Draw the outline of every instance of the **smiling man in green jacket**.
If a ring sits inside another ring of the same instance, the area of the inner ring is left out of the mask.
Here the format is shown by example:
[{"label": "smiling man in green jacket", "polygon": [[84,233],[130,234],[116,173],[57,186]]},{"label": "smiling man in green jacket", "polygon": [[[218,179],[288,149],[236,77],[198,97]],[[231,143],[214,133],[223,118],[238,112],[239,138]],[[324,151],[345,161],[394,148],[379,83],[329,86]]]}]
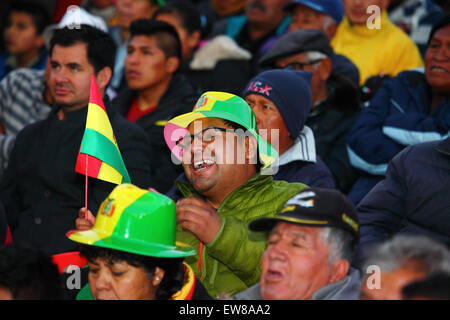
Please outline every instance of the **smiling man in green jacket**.
[{"label": "smiling man in green jacket", "polygon": [[[255,219],[265,217],[274,217],[280,212],[287,200],[307,187],[303,184],[274,181],[267,167],[277,159],[277,152],[268,142],[258,135],[255,116],[249,105],[239,97],[228,93],[218,92],[205,92],[197,102],[193,112],[178,116],[169,121],[164,130],[165,140],[172,152],[174,161],[183,164],[186,173],[175,181],[175,186],[167,195],[177,202],[177,240],[199,250],[197,254],[185,260],[194,270],[211,296],[216,298],[221,294],[233,295],[244,290],[258,282],[261,270],[260,259],[266,247],[265,236],[248,230],[248,224]],[[94,223],[83,218],[84,214],[83,208],[76,223],[77,229],[89,229]]]},{"label": "smiling man in green jacket", "polygon": [[238,96],[221,92],[205,92],[196,103],[193,112],[179,116],[169,121],[165,128],[165,140],[172,152],[184,166],[185,176],[175,182],[175,188],[168,195],[177,201],[178,240],[198,249],[199,253],[186,261],[198,272],[198,276],[210,294],[215,297],[220,294],[235,294],[258,282],[260,271],[260,258],[265,248],[264,238],[248,230],[248,223],[257,218],[274,216],[280,211],[287,200],[307,186],[300,184],[274,180],[266,168],[277,159],[277,151],[257,133],[255,116],[248,104]]}]

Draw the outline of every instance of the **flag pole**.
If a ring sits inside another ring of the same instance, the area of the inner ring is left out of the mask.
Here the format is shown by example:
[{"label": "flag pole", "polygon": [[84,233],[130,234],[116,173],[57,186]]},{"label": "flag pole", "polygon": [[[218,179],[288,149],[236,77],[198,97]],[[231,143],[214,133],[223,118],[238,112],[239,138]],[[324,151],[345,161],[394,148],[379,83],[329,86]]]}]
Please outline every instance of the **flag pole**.
[{"label": "flag pole", "polygon": [[87,219],[88,215],[87,213],[88,207],[87,208],[88,192],[88,155],[86,153],[86,164],[85,181],[85,207],[86,211],[85,212],[85,217],[83,218]]}]

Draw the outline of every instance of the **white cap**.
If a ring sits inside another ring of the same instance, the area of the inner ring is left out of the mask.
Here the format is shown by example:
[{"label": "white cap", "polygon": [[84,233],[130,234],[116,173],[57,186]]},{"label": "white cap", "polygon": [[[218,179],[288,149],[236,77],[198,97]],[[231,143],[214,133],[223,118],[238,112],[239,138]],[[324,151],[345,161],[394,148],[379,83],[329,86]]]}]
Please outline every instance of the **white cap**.
[{"label": "white cap", "polygon": [[67,11],[58,24],[53,24],[46,27],[43,33],[44,41],[47,48],[49,48],[51,39],[53,36],[55,30],[63,28],[67,26],[75,28],[79,27],[82,23],[99,29],[105,32],[108,32],[108,28],[104,20],[100,17],[92,14],[87,11],[83,8],[76,6],[69,6]]}]

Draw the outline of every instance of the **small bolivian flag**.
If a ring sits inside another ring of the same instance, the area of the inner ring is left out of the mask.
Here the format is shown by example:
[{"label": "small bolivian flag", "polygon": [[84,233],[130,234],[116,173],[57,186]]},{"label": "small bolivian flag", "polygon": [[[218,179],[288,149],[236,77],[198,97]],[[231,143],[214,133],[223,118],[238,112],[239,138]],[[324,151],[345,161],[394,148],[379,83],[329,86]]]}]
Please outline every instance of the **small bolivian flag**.
[{"label": "small bolivian flag", "polygon": [[86,126],[76,164],[75,171],[82,174],[116,184],[127,183],[131,183],[129,176],[120,152],[99,90],[94,76],[92,74],[90,88],[90,95],[86,122]]}]

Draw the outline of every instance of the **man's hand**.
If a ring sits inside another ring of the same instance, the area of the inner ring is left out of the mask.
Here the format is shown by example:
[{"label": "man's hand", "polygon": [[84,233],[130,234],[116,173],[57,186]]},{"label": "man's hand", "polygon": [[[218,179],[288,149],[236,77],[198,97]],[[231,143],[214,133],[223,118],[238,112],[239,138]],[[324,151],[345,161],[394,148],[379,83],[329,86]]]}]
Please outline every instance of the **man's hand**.
[{"label": "man's hand", "polygon": [[76,220],[76,229],[79,230],[83,231],[84,230],[88,230],[93,228],[95,222],[95,218],[91,212],[84,207],[79,210],[78,217]]},{"label": "man's hand", "polygon": [[177,223],[181,224],[182,228],[191,232],[201,241],[206,244],[214,240],[222,226],[222,221],[215,208],[205,201],[196,197],[189,197],[178,201],[176,207],[177,219]]}]

